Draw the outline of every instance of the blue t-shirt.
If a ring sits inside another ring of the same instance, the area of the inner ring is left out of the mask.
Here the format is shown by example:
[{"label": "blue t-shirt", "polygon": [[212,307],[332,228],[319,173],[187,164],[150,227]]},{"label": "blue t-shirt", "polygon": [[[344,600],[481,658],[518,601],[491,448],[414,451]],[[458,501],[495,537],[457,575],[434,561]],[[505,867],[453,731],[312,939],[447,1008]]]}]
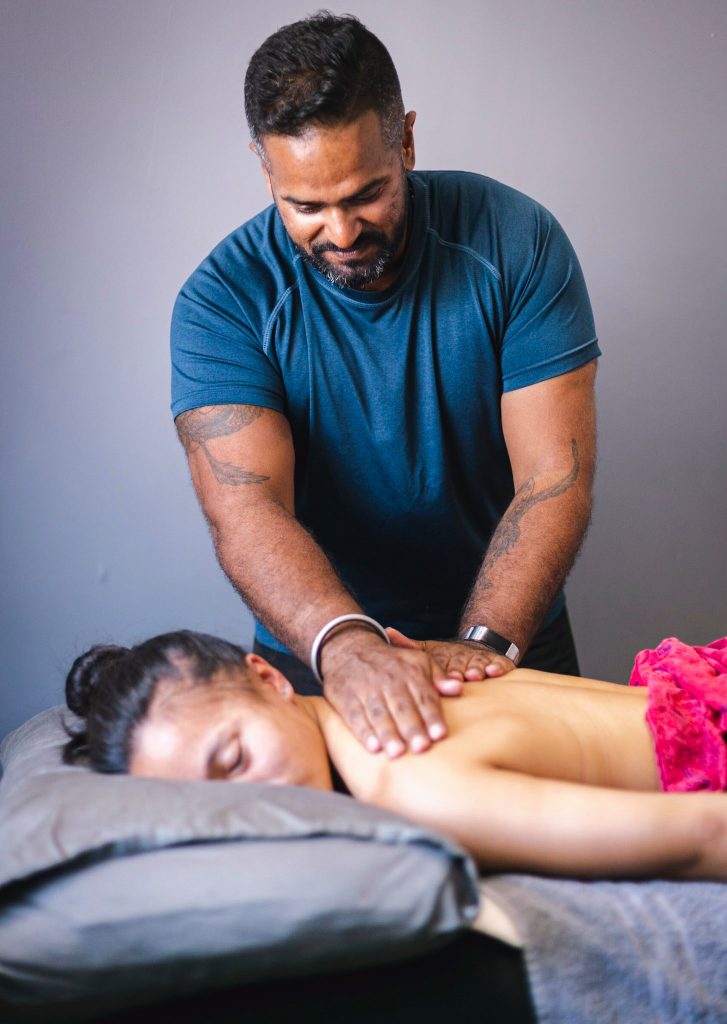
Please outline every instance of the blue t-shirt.
[{"label": "blue t-shirt", "polygon": [[[419,639],[454,635],[461,611],[492,534],[514,492],[500,416],[501,394],[574,370],[599,355],[591,309],[579,262],[562,228],[546,209],[522,194],[487,177],[462,172],[419,172],[410,174],[414,200],[412,224],[403,263],[393,286],[381,292],[339,288],[301,259],[272,205],[223,240],[185,283],[175,306],[172,326],[173,414],[204,405],[236,403],[270,407],[290,421],[295,449],[295,510],[368,614]],[[282,645],[258,624],[257,639],[282,649]],[[563,607],[560,596],[548,618]]]}]

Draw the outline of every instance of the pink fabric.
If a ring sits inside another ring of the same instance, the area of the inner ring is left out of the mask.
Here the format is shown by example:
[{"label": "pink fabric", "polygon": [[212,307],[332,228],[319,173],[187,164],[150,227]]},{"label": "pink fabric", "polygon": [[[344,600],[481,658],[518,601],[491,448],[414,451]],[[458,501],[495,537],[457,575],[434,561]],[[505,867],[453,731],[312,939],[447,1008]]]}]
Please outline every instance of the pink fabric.
[{"label": "pink fabric", "polygon": [[727,637],[703,647],[691,647],[674,638],[667,638],[654,650],[644,650],[637,655],[629,684],[649,687],[646,719],[655,742],[656,755],[662,787],[666,791],[727,790]]}]

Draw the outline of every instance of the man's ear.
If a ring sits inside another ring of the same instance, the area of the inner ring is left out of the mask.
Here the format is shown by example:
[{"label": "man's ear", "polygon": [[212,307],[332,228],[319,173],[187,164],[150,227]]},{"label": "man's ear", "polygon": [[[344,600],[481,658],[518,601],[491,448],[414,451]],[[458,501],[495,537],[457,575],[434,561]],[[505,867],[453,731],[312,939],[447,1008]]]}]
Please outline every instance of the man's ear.
[{"label": "man's ear", "polygon": [[268,169],[262,156],[261,155],[259,146],[253,141],[251,141],[248,147],[253,154],[259,159],[268,192],[274,197],[272,186]]},{"label": "man's ear", "polygon": [[410,171],[414,169],[415,163],[415,148],[413,128],[416,118],[416,111],[410,111],[405,115],[404,127],[402,135],[402,160],[406,171]]},{"label": "man's ear", "polygon": [[253,671],[264,686],[269,686],[286,702],[292,701],[294,694],[293,686],[285,676],[265,659],[255,653],[248,653],[245,658],[245,663],[249,670]]}]

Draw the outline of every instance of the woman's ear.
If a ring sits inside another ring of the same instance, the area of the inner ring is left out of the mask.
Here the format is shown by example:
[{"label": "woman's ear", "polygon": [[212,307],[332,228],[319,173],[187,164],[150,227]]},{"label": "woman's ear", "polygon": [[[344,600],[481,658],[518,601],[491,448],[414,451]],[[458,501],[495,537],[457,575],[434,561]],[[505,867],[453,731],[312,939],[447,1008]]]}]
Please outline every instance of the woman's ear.
[{"label": "woman's ear", "polygon": [[248,653],[245,658],[246,667],[256,674],[262,684],[271,687],[284,701],[291,701],[294,696],[293,686],[285,676],[265,659],[256,653]]}]

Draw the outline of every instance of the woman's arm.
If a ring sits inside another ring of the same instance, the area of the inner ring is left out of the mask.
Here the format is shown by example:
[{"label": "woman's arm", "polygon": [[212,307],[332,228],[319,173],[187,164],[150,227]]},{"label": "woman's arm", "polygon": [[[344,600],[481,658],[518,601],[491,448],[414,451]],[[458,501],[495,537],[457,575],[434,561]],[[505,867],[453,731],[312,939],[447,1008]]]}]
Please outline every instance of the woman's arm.
[{"label": "woman's arm", "polygon": [[727,880],[727,793],[670,794],[622,791],[537,778],[495,768],[411,755],[393,763],[380,762],[375,783],[364,798],[455,837],[486,871],[517,871],[576,877],[659,877]]}]

